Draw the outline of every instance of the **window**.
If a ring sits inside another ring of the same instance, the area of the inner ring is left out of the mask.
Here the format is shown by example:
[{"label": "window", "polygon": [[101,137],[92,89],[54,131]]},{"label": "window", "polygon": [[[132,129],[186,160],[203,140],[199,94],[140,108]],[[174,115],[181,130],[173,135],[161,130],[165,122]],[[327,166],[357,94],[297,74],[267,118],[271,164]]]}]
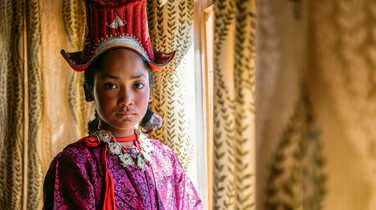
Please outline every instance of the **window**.
[{"label": "window", "polygon": [[214,15],[213,6],[210,0],[195,0],[194,31],[194,46],[195,68],[195,76],[196,98],[196,110],[201,114],[197,114],[196,119],[196,137],[197,158],[196,163],[197,173],[197,188],[206,208],[212,209],[212,172],[212,142],[213,134],[212,130],[213,85],[213,27]]}]

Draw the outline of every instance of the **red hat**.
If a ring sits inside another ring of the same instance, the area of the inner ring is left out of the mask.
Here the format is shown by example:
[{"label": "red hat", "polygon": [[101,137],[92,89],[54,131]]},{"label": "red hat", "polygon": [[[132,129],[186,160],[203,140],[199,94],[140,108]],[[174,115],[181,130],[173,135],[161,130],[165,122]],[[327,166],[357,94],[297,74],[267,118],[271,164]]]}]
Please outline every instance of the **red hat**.
[{"label": "red hat", "polygon": [[153,51],[149,35],[146,11],[146,0],[85,0],[87,15],[87,24],[83,51],[68,53],[61,49],[61,53],[75,71],[85,71],[95,59],[101,54],[110,49],[117,48],[126,48],[132,50],[141,56],[151,67],[153,71],[157,71],[161,69],[169,63],[173,58],[176,52],[168,53]]}]

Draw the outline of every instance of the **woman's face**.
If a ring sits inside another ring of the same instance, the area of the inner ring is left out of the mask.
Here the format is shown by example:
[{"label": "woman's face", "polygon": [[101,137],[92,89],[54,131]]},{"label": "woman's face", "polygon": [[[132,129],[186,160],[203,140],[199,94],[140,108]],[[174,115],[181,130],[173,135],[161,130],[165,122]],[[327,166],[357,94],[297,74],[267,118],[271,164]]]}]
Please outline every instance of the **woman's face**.
[{"label": "woman's face", "polygon": [[143,60],[134,52],[127,49],[121,48],[119,49],[112,50],[105,54],[97,72],[95,73],[94,78],[93,94],[97,112],[103,124],[103,126],[110,130],[114,136],[125,136],[133,134],[133,127],[142,120],[146,112],[148,104],[151,99],[151,92],[149,82],[148,70]]}]

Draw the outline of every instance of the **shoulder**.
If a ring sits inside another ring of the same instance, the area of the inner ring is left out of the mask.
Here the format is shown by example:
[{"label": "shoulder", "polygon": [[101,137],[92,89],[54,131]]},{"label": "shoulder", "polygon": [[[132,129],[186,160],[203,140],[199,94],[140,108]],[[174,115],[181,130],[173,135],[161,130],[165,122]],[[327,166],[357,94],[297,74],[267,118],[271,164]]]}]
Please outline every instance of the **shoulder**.
[{"label": "shoulder", "polygon": [[155,148],[160,149],[172,151],[171,148],[161,142],[161,141],[154,139],[149,138],[148,141],[149,139],[149,141]]},{"label": "shoulder", "polygon": [[171,156],[175,157],[175,154],[171,148],[161,142],[161,141],[153,139],[148,139],[150,143],[153,147],[154,151],[152,152],[159,153],[160,153],[165,156],[170,156],[171,158]]},{"label": "shoulder", "polygon": [[74,158],[78,156],[84,155],[89,152],[87,147],[82,140],[83,138],[73,143],[66,146],[61,152],[57,154],[56,158],[66,158],[70,157]]},{"label": "shoulder", "polygon": [[102,169],[99,165],[100,151],[100,147],[92,148],[86,146],[85,142],[81,139],[67,146],[59,153],[55,157],[50,164],[50,165],[45,177],[45,183],[51,183],[55,182],[55,178],[64,177],[68,177],[65,175],[69,175],[69,177],[83,177],[86,179],[89,175],[97,174],[98,172],[101,174],[103,173]]},{"label": "shoulder", "polygon": [[93,155],[94,153],[91,151],[89,151],[93,149],[86,146],[84,140],[88,137],[84,137],[73,143],[65,147],[61,152],[56,155],[51,165],[55,164],[59,162],[69,163],[73,163],[76,165],[84,164],[94,158]]},{"label": "shoulder", "polygon": [[173,167],[175,172],[182,167],[180,162],[174,151],[168,146],[162,143],[161,141],[153,139],[149,139],[150,142],[153,146],[153,150],[151,153],[152,158],[153,156],[154,164],[155,166],[161,169],[162,168],[168,169],[168,168],[172,169]]}]

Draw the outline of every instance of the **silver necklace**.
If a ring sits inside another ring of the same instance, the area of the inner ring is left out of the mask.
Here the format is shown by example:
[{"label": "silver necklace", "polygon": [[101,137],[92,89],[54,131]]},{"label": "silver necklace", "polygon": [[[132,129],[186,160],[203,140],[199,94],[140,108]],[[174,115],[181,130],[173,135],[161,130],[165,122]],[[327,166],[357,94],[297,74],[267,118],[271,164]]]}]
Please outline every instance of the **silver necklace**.
[{"label": "silver necklace", "polygon": [[108,131],[101,129],[102,130],[97,130],[91,133],[90,136],[96,137],[98,141],[106,143],[108,147],[110,154],[118,156],[120,163],[124,168],[132,167],[142,170],[140,171],[145,171],[146,163],[151,163],[152,159],[149,154],[154,150],[153,146],[148,138],[143,134],[136,129],[136,148],[126,149],[123,153],[122,147],[120,143],[115,141],[116,138]]}]

